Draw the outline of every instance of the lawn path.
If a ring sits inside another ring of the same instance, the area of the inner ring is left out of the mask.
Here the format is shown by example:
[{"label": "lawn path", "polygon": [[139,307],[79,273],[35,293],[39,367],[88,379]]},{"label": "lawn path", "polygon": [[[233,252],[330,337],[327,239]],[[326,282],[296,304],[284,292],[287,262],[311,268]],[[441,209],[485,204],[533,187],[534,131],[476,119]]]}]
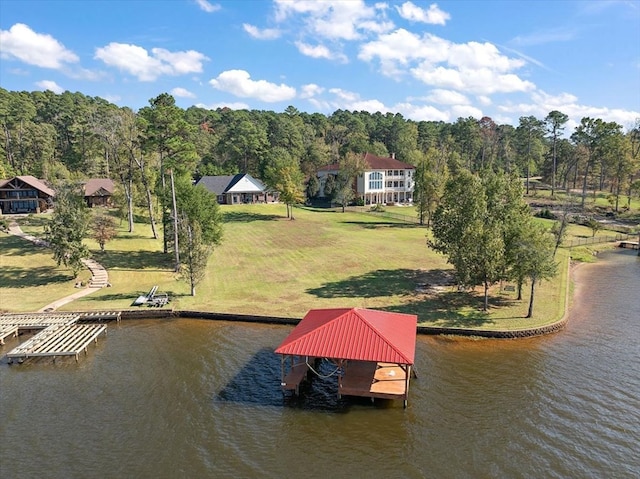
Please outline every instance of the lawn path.
[{"label": "lawn path", "polygon": [[[109,286],[108,273],[104,267],[92,259],[82,259],[83,264],[90,270],[92,277],[87,286],[75,293],[62,298],[44,306],[37,311],[40,312],[48,312],[57,310],[61,306],[71,302],[78,298],[91,294],[106,286]],[[20,227],[16,222],[12,222],[9,227],[9,233],[24,239],[30,241],[39,246],[48,246],[48,243],[34,236],[24,233]]]}]

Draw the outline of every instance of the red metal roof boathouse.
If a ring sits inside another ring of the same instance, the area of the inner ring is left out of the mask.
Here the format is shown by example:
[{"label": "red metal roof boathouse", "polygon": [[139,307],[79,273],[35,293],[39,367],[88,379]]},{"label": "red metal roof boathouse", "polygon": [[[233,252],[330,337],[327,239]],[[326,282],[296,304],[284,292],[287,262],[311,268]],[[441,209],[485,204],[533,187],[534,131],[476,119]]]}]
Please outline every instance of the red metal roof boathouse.
[{"label": "red metal roof boathouse", "polygon": [[357,308],[311,309],[275,351],[282,356],[282,386],[284,390],[293,390],[298,394],[300,385],[312,367],[311,362],[318,358],[326,358],[335,363],[338,371],[338,396],[347,395],[391,399],[403,399],[406,408],[410,380],[415,354],[417,316],[406,314]]}]

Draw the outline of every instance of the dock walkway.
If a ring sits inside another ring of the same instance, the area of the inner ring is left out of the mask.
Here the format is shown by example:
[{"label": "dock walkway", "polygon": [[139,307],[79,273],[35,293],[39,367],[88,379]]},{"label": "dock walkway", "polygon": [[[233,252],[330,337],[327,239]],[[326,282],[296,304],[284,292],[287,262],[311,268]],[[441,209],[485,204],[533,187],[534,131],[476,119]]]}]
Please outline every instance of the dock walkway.
[{"label": "dock walkway", "polygon": [[102,332],[106,331],[107,326],[103,324],[70,324],[62,326],[51,326],[46,328],[8,353],[7,356],[11,362],[14,358],[22,360],[32,357],[43,357],[74,356],[78,362],[78,356],[81,351],[87,352],[87,346],[92,342],[97,342],[97,338]]},{"label": "dock walkway", "polygon": [[40,357],[75,356],[76,362],[80,352],[85,351],[91,342],[97,342],[97,337],[107,329],[106,324],[100,324],[88,323],[78,324],[78,321],[119,320],[121,312],[92,312],[90,313],[48,313],[6,314],[0,315],[0,344],[4,345],[4,339],[12,335],[17,336],[20,330],[24,331],[41,330],[33,336],[6,354],[10,363],[15,359],[22,361],[31,357]]}]

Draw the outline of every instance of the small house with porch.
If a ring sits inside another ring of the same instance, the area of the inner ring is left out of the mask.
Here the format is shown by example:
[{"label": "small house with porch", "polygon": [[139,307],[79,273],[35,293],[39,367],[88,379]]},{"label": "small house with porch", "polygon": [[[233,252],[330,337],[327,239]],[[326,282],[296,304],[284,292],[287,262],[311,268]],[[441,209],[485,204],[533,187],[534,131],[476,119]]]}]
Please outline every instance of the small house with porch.
[{"label": "small house with porch", "polygon": [[111,205],[111,199],[115,189],[115,185],[112,179],[106,178],[95,178],[87,181],[83,186],[85,200],[88,207],[102,206],[107,207]]},{"label": "small house with porch", "polygon": [[41,180],[29,175],[19,176],[8,179],[0,180],[0,214],[39,213],[46,211],[52,206],[55,192]]},{"label": "small house with porch", "polygon": [[275,202],[279,199],[277,192],[271,191],[259,180],[254,178],[248,174],[237,174],[230,176],[204,176],[195,184],[202,186],[216,195],[219,204],[236,204],[259,203]]}]

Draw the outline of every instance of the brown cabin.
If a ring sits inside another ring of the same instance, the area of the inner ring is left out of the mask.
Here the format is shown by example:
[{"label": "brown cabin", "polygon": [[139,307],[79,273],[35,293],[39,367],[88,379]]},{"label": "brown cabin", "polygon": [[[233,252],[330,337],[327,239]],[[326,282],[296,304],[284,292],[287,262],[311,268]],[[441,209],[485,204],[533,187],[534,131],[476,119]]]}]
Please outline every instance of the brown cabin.
[{"label": "brown cabin", "polygon": [[1,214],[41,213],[52,207],[55,192],[42,181],[32,176],[26,175],[24,176],[18,176],[8,179],[0,180],[0,210]]}]

